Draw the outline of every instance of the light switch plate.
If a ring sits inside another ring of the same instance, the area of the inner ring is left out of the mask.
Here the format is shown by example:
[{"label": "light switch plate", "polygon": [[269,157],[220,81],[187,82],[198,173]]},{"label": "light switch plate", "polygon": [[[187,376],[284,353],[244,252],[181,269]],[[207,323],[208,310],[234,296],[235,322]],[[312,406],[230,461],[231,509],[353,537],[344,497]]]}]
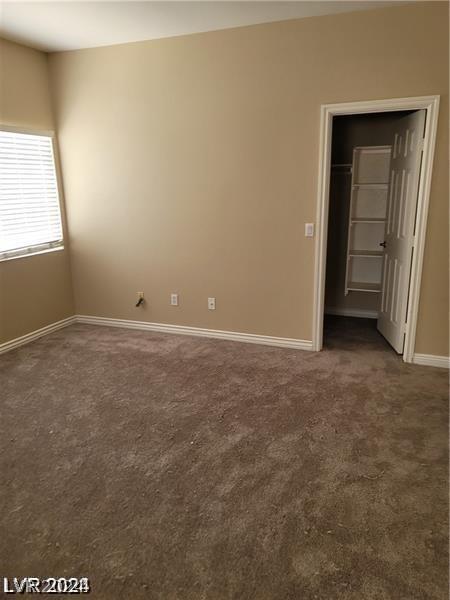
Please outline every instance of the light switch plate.
[{"label": "light switch plate", "polygon": [[314,223],[305,223],[305,236],[308,237],[313,237],[314,235]]}]

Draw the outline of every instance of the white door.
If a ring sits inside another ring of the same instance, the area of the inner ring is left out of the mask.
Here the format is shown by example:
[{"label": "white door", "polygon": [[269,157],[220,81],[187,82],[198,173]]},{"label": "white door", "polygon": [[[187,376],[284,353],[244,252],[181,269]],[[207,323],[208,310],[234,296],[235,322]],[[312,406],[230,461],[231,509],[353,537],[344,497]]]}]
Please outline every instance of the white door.
[{"label": "white door", "polygon": [[381,305],[377,327],[380,332],[399,354],[403,354],[410,275],[417,201],[425,119],[425,110],[420,110],[398,119],[392,150],[386,226]]}]

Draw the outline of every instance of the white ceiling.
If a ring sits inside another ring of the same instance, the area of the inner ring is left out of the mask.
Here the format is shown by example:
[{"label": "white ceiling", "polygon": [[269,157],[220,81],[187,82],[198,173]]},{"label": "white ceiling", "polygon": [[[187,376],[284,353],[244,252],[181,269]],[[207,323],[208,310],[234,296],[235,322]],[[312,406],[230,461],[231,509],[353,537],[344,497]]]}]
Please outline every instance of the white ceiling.
[{"label": "white ceiling", "polygon": [[149,2],[133,1],[55,1],[51,2],[2,0],[0,11],[0,36],[46,51],[58,51],[100,46],[154,39],[275,21],[368,9],[394,5],[399,2],[367,1],[269,1],[169,1]]}]

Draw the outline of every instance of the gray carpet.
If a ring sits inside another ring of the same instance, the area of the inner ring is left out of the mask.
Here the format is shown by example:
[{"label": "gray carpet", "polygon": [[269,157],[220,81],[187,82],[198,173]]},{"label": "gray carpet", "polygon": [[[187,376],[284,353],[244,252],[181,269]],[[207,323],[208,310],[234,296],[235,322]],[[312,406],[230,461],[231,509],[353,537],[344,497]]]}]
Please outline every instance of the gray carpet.
[{"label": "gray carpet", "polygon": [[83,325],[74,325],[0,357],[1,421],[0,576],[89,577],[94,599],[226,600],[447,600],[447,486],[447,371],[404,364],[366,320],[340,319],[329,321],[324,352],[312,353],[230,342]]}]

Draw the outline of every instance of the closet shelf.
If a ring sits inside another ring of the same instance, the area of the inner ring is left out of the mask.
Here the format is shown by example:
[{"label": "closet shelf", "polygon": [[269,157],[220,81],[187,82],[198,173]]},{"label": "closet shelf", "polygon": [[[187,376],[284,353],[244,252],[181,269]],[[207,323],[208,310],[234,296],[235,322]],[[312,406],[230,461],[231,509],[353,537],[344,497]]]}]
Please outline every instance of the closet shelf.
[{"label": "closet shelf", "polygon": [[388,183],[356,183],[351,186],[355,189],[388,189]]},{"label": "closet shelf", "polygon": [[344,164],[332,164],[331,166],[331,170],[334,175],[343,175],[352,176],[352,164],[346,164],[342,163]]},{"label": "closet shelf", "polygon": [[348,216],[348,233],[345,282],[345,296],[350,292],[368,292],[379,293],[382,289],[382,281],[384,258],[383,248],[378,245],[384,236],[387,219],[389,168],[391,152],[391,146],[375,147],[354,147],[350,201],[350,208]]},{"label": "closet shelf", "polygon": [[347,290],[352,291],[358,291],[378,293],[381,292],[381,283],[354,282],[348,282]]},{"label": "closet shelf", "polygon": [[354,223],[385,223],[387,219],[381,218],[352,218],[351,221],[352,225]]},{"label": "closet shelf", "polygon": [[383,251],[355,250],[351,250],[348,254],[349,257],[382,257],[383,255]]}]

